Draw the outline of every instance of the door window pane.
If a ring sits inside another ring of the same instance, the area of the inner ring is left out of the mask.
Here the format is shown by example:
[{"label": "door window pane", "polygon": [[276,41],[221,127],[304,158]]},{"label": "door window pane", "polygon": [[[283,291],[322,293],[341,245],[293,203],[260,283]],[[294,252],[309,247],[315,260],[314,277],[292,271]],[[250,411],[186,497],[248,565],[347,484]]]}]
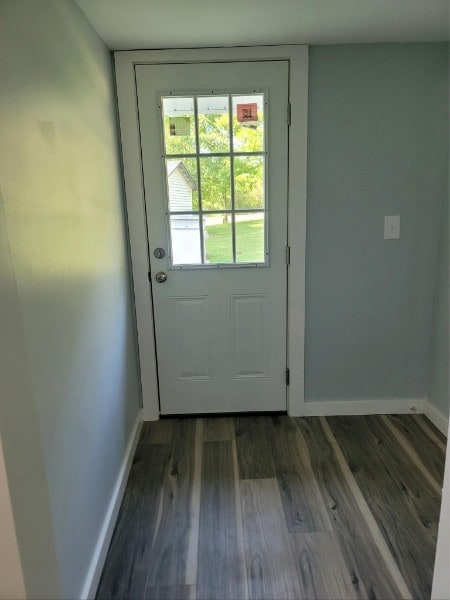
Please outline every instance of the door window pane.
[{"label": "door window pane", "polygon": [[268,262],[266,226],[267,213],[266,188],[266,155],[264,141],[265,100],[262,93],[216,95],[216,93],[187,96],[164,95],[161,100],[164,137],[167,203],[171,240],[171,264],[175,266],[192,265],[249,265]]},{"label": "door window pane", "polygon": [[202,210],[212,210],[231,209],[231,182],[230,157],[202,157],[200,159],[200,174],[201,188]]},{"label": "door window pane", "polygon": [[166,159],[166,167],[167,187],[170,212],[191,211],[198,211],[198,205],[197,162],[195,158],[184,158],[180,159]]},{"label": "door window pane", "polygon": [[170,96],[162,99],[165,152],[170,155],[177,154],[194,154],[196,150],[194,97],[174,97]]},{"label": "door window pane", "polygon": [[177,265],[181,265],[188,264],[193,265],[202,263],[201,256],[200,232],[199,219],[198,215],[189,214],[187,215],[171,215],[170,220],[170,227],[172,250],[172,264]]},{"label": "door window pane", "polygon": [[210,264],[221,263],[233,263],[232,234],[232,213],[218,213],[216,214],[208,214],[204,219],[204,234],[205,262]]},{"label": "door window pane", "polygon": [[264,170],[264,156],[239,156],[234,158],[234,183],[235,205],[235,209],[255,209],[259,208],[263,209],[265,205],[264,194],[265,183]]},{"label": "door window pane", "polygon": [[235,213],[236,244],[236,263],[260,263],[265,262],[265,220],[263,212],[259,213],[254,212],[250,213]]},{"label": "door window pane", "polygon": [[216,153],[229,152],[230,145],[229,122],[229,100],[228,96],[213,96],[197,97],[198,115],[199,153]]},{"label": "door window pane", "polygon": [[233,145],[235,152],[264,152],[264,96],[260,94],[253,94],[251,95],[236,95],[232,97]]}]

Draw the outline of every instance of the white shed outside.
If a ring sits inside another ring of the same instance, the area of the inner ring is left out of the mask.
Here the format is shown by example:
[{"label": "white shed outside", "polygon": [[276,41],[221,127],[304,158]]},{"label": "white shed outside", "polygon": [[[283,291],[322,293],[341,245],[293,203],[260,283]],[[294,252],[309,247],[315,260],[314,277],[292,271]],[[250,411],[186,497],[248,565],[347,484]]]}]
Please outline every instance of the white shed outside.
[{"label": "white shed outside", "polygon": [[[197,182],[191,177],[182,160],[168,160],[166,164],[169,202],[171,238],[172,242],[172,260],[174,264],[192,264],[201,263],[199,215],[185,214],[175,215],[173,212],[193,211],[193,191],[197,191]],[[207,235],[206,229],[204,235],[205,239]]]},{"label": "white shed outside", "polygon": [[169,202],[169,208],[171,212],[176,211],[193,211],[192,203],[193,199],[192,195],[194,190],[197,190],[197,182],[191,177],[182,160],[167,160],[167,175]]}]

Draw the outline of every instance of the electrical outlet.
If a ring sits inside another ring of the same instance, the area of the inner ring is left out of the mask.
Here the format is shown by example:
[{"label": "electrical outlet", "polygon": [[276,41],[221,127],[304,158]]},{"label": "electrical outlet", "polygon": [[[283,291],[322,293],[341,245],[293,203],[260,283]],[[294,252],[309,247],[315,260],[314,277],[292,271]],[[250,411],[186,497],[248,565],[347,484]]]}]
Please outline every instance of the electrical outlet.
[{"label": "electrical outlet", "polygon": [[400,215],[394,216],[384,216],[384,240],[391,239],[400,239]]}]

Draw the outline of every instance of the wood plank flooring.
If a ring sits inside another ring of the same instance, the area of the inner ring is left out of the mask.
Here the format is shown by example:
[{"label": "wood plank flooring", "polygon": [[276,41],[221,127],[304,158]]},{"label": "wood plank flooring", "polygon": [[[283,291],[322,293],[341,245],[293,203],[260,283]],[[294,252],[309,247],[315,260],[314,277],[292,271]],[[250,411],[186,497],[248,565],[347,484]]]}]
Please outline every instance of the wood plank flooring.
[{"label": "wood plank flooring", "polygon": [[360,416],[292,418],[279,415],[168,419],[144,424],[97,593],[98,600],[195,600],[370,599],[430,598],[445,456],[446,440],[423,415]]}]

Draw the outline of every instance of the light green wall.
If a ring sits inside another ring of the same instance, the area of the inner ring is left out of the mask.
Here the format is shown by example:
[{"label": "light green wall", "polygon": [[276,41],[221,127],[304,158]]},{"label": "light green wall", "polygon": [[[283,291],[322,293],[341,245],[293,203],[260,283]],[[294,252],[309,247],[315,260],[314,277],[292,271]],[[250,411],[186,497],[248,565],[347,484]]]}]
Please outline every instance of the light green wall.
[{"label": "light green wall", "polygon": [[[445,194],[448,175],[448,47],[446,43],[315,46],[310,49],[306,289],[305,392],[307,401],[346,399],[419,398],[427,395],[432,313],[438,249],[440,209]],[[383,216],[400,214],[401,218],[401,239],[394,241],[383,241]]]},{"label": "light green wall", "polygon": [[[0,435],[4,458],[7,481],[3,486],[9,488],[20,566],[28,598],[61,598],[61,588],[52,523],[48,489],[42,450],[42,443],[38,417],[32,386],[16,278],[8,235],[2,195],[0,190],[0,400]],[[21,597],[18,589],[15,596],[9,595],[11,581],[0,579],[0,598]],[[0,561],[3,561],[3,553],[7,550],[4,545],[5,515],[2,511],[0,515]]]},{"label": "light green wall", "polygon": [[0,289],[0,307],[11,307],[6,316],[11,336],[0,335],[0,348],[8,358],[8,377],[0,379],[2,437],[21,554],[24,559],[24,574],[29,598],[51,598],[58,594],[59,578],[64,599],[79,597],[139,408],[139,394],[127,257],[111,55],[75,4],[64,0],[34,2],[14,0],[0,2],[0,128],[2,139],[0,151],[1,223],[10,257],[10,277]]}]

